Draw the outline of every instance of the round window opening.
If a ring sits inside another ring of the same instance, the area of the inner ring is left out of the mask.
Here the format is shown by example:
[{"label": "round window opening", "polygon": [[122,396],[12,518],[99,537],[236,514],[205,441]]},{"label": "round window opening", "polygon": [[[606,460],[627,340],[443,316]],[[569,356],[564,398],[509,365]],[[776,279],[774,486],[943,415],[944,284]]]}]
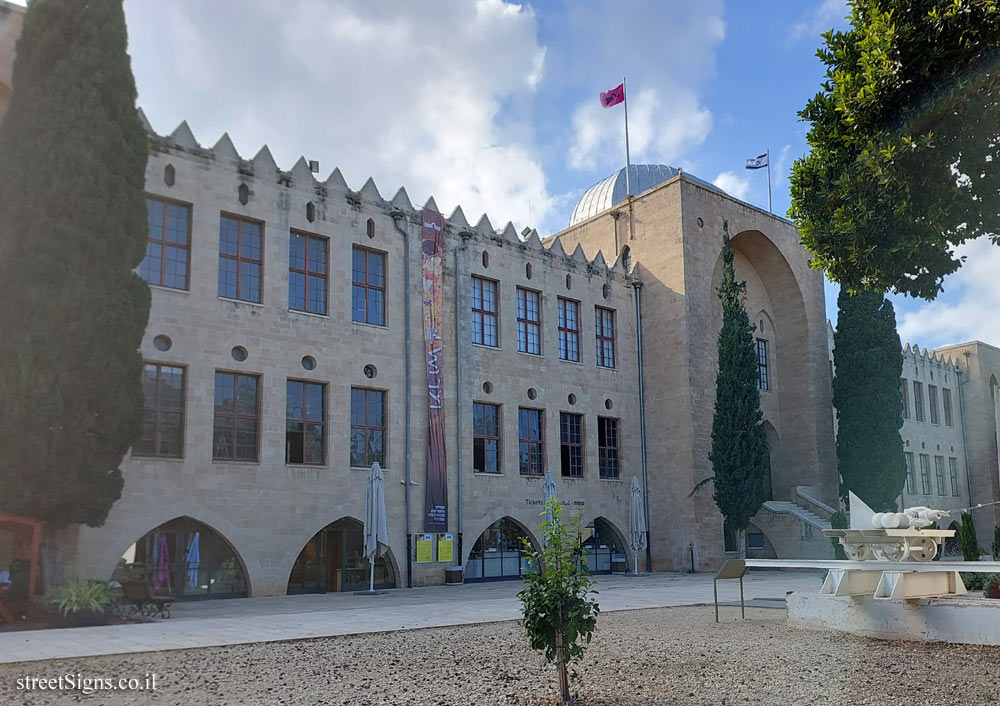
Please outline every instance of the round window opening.
[{"label": "round window opening", "polygon": [[232,358],[238,362],[244,362],[248,357],[248,352],[243,346],[237,346],[232,348],[231,352]]},{"label": "round window opening", "polygon": [[493,389],[493,386],[491,382],[488,381],[483,384],[482,388],[484,392],[484,393],[488,394],[492,393]]},{"label": "round window opening", "polygon": [[607,410],[611,410],[613,407],[613,403],[611,399],[606,399],[604,405]]},{"label": "round window opening", "polygon": [[316,361],[314,357],[306,355],[301,359],[301,363],[303,368],[310,371],[316,368]]},{"label": "round window opening", "polygon": [[576,404],[577,399],[575,395],[575,394],[569,394],[568,397],[568,402],[571,406]]},{"label": "round window opening", "polygon": [[533,400],[536,399],[537,395],[537,391],[533,388],[529,388],[527,391],[527,395],[529,399]]},{"label": "round window opening", "polygon": [[171,339],[165,335],[158,335],[154,337],[153,342],[154,347],[159,351],[164,352],[169,350],[172,345]]},{"label": "round window opening", "polygon": [[698,227],[701,228],[704,226],[704,222],[702,218],[698,217],[696,221]]},{"label": "round window opening", "polygon": [[374,378],[377,374],[377,370],[375,366],[371,364],[366,364],[363,369],[363,372],[366,377],[370,379]]},{"label": "round window opening", "polygon": [[610,285],[608,284],[604,284],[602,290],[603,297],[604,299],[608,299],[610,295]]}]

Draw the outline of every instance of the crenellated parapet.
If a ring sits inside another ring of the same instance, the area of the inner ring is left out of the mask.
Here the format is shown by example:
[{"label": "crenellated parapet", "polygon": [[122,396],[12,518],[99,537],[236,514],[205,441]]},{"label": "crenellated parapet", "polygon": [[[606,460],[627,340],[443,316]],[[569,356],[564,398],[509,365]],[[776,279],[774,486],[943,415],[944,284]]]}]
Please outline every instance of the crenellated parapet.
[{"label": "crenellated parapet", "polygon": [[922,349],[916,344],[906,343],[903,348],[904,361],[908,361],[915,365],[920,365],[925,367],[931,366],[937,369],[947,370],[955,372],[961,372],[960,362],[951,357],[927,348]]},{"label": "crenellated parapet", "polygon": [[[211,148],[202,147],[187,122],[183,121],[168,135],[157,134],[140,108],[139,116],[149,135],[151,152],[162,154],[172,154],[199,161],[233,172],[239,182],[269,183],[302,192],[321,200],[342,199],[357,210],[366,207],[400,215],[415,225],[420,222],[420,210],[413,205],[404,187],[400,187],[390,200],[385,200],[371,176],[357,191],[350,187],[339,168],[335,168],[324,181],[317,180],[309,162],[302,155],[287,172],[279,167],[265,143],[250,160],[240,155],[229,135],[225,132]],[[498,228],[494,227],[486,214],[482,214],[474,225],[470,224],[460,205],[445,217],[446,232],[452,235],[461,235],[519,251],[525,256],[538,256],[563,269],[632,283],[633,276],[627,272],[620,256],[609,264],[599,250],[592,259],[588,259],[579,244],[572,253],[566,253],[558,238],[542,239],[535,228],[526,228],[519,233],[511,221]],[[440,212],[432,196],[422,208]]]}]

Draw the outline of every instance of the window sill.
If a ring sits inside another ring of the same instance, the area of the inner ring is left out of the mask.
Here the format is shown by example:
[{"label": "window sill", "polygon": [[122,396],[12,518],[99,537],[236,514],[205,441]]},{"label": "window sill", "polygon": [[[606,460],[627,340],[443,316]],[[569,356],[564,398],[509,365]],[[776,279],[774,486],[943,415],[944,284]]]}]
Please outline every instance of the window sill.
[{"label": "window sill", "polygon": [[582,361],[577,361],[560,358],[559,357],[559,361],[563,363],[567,363],[575,365],[583,365]]},{"label": "window sill", "polygon": [[534,358],[541,358],[545,356],[541,353],[533,353],[531,352],[518,350],[517,352],[519,355],[523,355],[530,356]]},{"label": "window sill", "polygon": [[495,477],[500,478],[505,475],[501,472],[493,472],[477,471],[475,469],[473,473],[475,477]]},{"label": "window sill", "polygon": [[218,459],[212,458],[212,464],[225,465],[250,466],[261,466],[260,461],[232,460]]},{"label": "window sill", "polygon": [[177,463],[182,463],[186,460],[182,457],[151,456],[144,455],[130,454],[130,460],[149,462],[158,462],[163,461]]},{"label": "window sill", "polygon": [[519,473],[519,477],[524,479],[535,480],[541,480],[544,478],[544,474],[531,474]]},{"label": "window sill", "polygon": [[320,464],[292,463],[285,462],[286,469],[324,469],[328,467],[326,463]]},{"label": "window sill", "polygon": [[302,310],[298,310],[289,308],[287,311],[292,314],[303,315],[309,317],[325,319],[329,319],[330,318],[329,314],[321,314]]},{"label": "window sill", "polygon": [[[350,466],[350,471],[354,471],[371,472],[371,466],[364,466],[360,467],[356,466]],[[391,469],[380,464],[380,467],[383,472],[390,472]],[[318,466],[316,466],[310,466],[314,468]]]},{"label": "window sill", "polygon": [[624,483],[623,479],[619,477],[615,478],[605,477],[600,477],[599,480],[607,482]]},{"label": "window sill", "polygon": [[494,351],[501,351],[504,349],[500,346],[494,346],[486,344],[482,344],[473,342],[470,342],[470,345],[477,348],[481,348]]},{"label": "window sill", "polygon": [[254,307],[263,308],[263,303],[227,297],[217,295],[217,300],[238,304],[243,304]]},{"label": "window sill", "polygon": [[190,290],[188,289],[177,288],[164,285],[160,285],[152,284],[147,282],[147,286],[151,289],[156,290],[169,292],[186,295],[190,295]]},{"label": "window sill", "polygon": [[616,367],[608,366],[604,366],[597,364],[599,365],[595,365],[595,369],[602,371],[615,372],[619,372],[619,369]]},{"label": "window sill", "polygon": [[359,326],[381,330],[388,330],[389,326],[382,324],[374,324],[366,322],[356,321],[352,320],[352,324]]}]

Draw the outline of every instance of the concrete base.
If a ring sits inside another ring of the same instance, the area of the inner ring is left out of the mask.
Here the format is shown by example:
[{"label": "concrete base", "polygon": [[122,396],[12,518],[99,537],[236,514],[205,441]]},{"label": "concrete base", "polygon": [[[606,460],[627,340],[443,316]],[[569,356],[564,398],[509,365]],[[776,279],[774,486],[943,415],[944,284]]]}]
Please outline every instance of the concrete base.
[{"label": "concrete base", "polygon": [[1000,600],[967,597],[931,598],[903,601],[880,600],[869,596],[853,597],[797,592],[787,596],[788,624],[797,628],[838,631],[884,639],[990,645],[1000,645]]}]

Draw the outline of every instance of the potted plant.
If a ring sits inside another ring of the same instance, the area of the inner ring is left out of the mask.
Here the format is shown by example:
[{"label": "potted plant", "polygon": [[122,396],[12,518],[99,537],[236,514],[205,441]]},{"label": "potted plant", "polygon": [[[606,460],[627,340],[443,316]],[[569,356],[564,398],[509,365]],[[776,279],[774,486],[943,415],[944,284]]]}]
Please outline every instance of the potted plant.
[{"label": "potted plant", "polygon": [[53,591],[50,601],[61,613],[67,627],[80,627],[106,624],[108,620],[106,610],[113,602],[113,595],[106,582],[91,580],[76,579]]}]

